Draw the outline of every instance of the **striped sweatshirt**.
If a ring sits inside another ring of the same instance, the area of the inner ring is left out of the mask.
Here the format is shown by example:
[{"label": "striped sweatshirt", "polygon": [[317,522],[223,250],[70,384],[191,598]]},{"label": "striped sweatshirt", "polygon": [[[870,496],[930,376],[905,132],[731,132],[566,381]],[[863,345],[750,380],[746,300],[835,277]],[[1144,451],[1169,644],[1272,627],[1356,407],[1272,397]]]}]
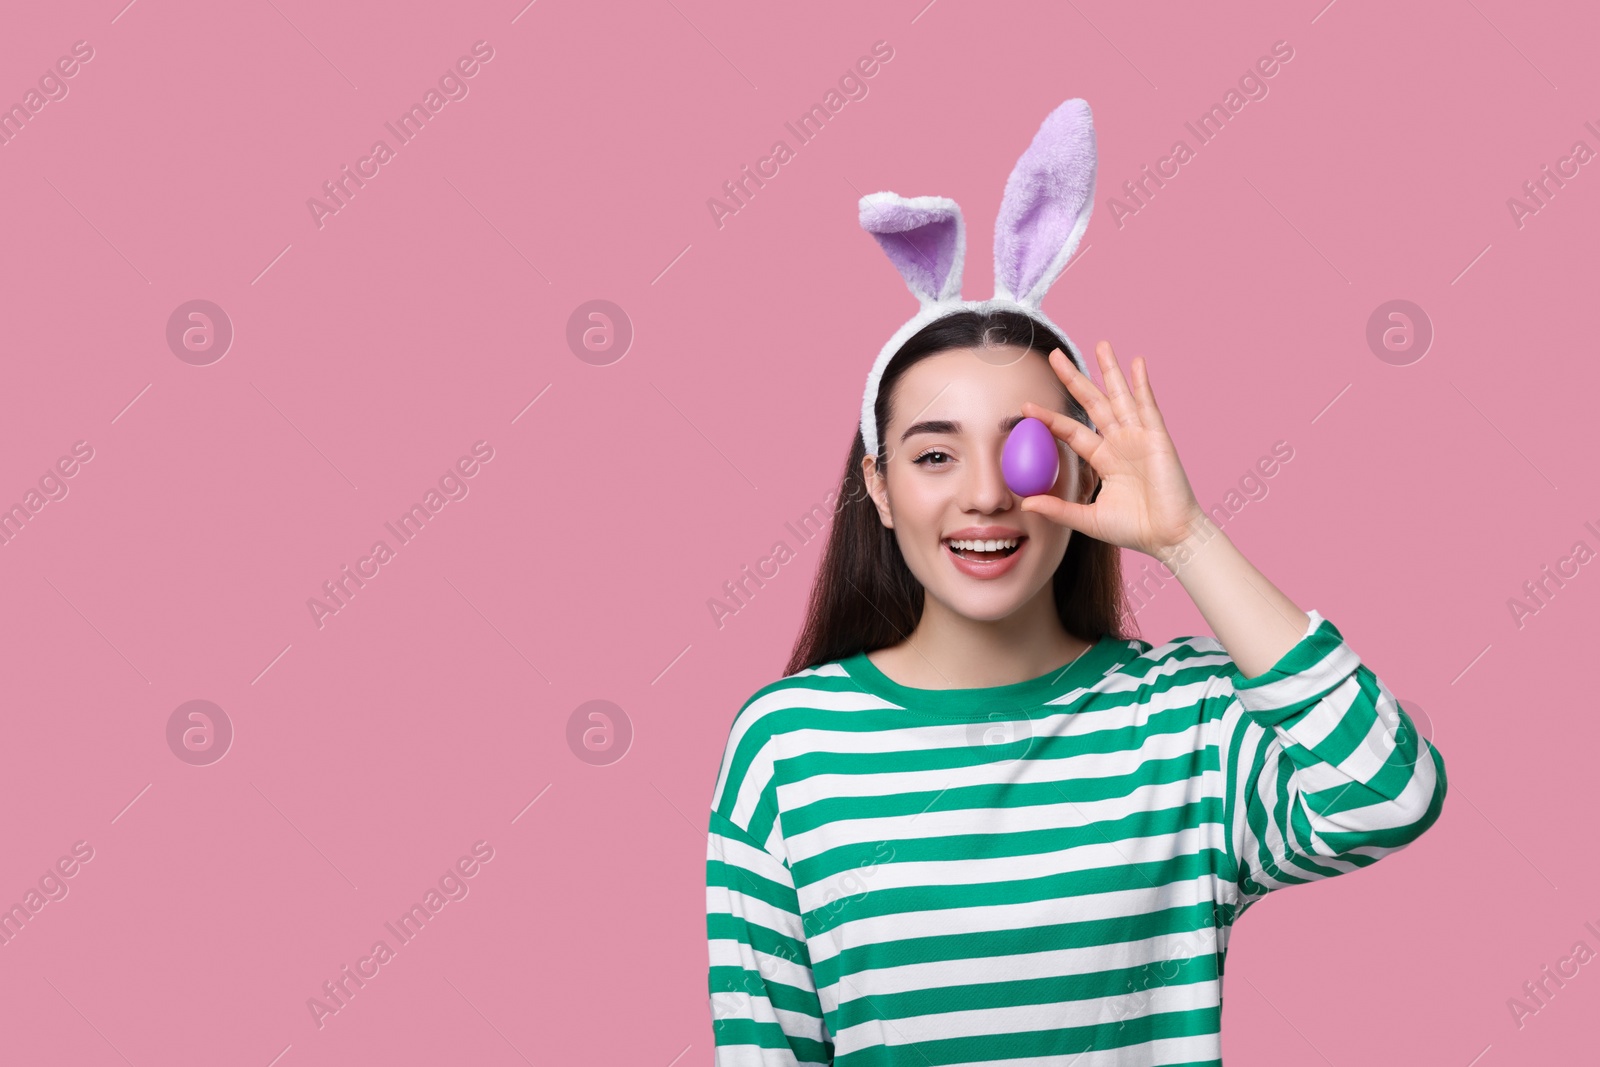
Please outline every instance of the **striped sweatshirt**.
[{"label": "striped sweatshirt", "polygon": [[852,1067],[1221,1065],[1222,980],[1229,930],[1246,907],[1274,889],[1351,872],[1407,845],[1437,820],[1447,786],[1442,758],[1332,623],[1312,609],[1306,633],[1266,672],[1248,680],[1212,636],[1180,637],[1164,644],[1105,636],[1064,669],[1014,684],[968,689],[918,689],[897,684],[860,653],[785,677],[754,692],[733,718],[711,803],[706,874],[710,1004],[717,1067],[814,1063]]}]

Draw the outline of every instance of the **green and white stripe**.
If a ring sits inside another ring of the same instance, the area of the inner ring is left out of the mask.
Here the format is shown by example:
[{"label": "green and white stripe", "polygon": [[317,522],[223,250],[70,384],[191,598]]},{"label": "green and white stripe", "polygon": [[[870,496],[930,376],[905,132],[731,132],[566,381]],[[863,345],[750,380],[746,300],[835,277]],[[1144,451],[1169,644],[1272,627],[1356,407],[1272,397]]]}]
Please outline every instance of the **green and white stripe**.
[{"label": "green and white stripe", "polygon": [[709,814],[707,893],[710,997],[718,1067],[814,1063],[859,1067],[970,1065],[1052,1067],[1219,1064],[1222,975],[1230,926],[1249,904],[1273,889],[1355,870],[1407,845],[1437,819],[1447,786],[1442,760],[1387,689],[1315,609],[1306,633],[1267,673],[1246,680],[1214,637],[1180,637],[1163,645],[1103,638],[1064,671],[1003,687],[925,691],[899,686],[859,654],[781,679],[754,693],[732,722]]}]

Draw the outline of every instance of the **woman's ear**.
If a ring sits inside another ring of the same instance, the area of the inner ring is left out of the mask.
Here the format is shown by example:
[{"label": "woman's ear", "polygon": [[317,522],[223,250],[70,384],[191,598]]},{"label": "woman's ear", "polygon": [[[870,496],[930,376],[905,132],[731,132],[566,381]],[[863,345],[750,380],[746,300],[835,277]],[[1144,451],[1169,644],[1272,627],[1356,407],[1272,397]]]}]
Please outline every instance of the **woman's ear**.
[{"label": "woman's ear", "polygon": [[867,454],[862,458],[862,474],[863,480],[880,516],[880,520],[885,528],[893,529],[892,515],[889,506],[885,474],[878,469],[874,455]]},{"label": "woman's ear", "polygon": [[1064,457],[1062,462],[1073,464],[1076,472],[1076,492],[1071,501],[1082,504],[1092,503],[1101,483],[1089,463],[1063,444]]},{"label": "woman's ear", "polygon": [[1088,490],[1087,494],[1082,502],[1087,504],[1093,502],[1100,489],[1102,482],[1086,461],[1082,461],[1080,456],[1080,463],[1086,477]]}]

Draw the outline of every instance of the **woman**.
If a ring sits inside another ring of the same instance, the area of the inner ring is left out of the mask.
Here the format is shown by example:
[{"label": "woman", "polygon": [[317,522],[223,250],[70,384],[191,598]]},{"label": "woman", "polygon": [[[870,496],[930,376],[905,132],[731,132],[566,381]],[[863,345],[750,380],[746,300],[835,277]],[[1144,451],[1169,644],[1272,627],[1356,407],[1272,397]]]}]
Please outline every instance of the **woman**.
[{"label": "woman", "polygon": [[[944,306],[895,336],[874,372],[805,624],[784,677],[755,692],[734,717],[711,803],[707,868],[709,979],[717,1064],[1220,1064],[1221,977],[1231,923],[1270,890],[1349,872],[1409,844],[1438,818],[1446,786],[1443,763],[1386,688],[1320,613],[1303,611],[1254,568],[1198,505],[1156,404],[1142,358],[1127,382],[1108,344],[1096,348],[1105,392],[1089,379],[1033,303],[1003,296],[980,305]],[[1123,632],[1120,550],[1144,551],[1172,569],[1217,637],[1183,636],[1157,646]],[[1008,489],[999,460],[1009,430],[1022,417],[1040,418],[1066,447],[1053,490],[1023,498]],[[1041,295],[1046,286],[1003,279],[1001,292]],[[937,276],[924,291],[946,302],[952,292]]]}]

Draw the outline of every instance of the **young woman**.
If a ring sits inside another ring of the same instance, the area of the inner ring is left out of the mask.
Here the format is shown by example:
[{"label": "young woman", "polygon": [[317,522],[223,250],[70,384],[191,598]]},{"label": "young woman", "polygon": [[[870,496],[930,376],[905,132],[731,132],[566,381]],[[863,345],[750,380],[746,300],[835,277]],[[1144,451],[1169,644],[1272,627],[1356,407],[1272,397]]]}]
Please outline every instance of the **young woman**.
[{"label": "young woman", "polygon": [[[1356,870],[1408,844],[1437,820],[1447,785],[1441,758],[1329,619],[1301,609],[1262,575],[1197,504],[1138,357],[1129,383],[1107,343],[1096,348],[1104,393],[1062,353],[1066,343],[1032,316],[994,309],[948,314],[912,333],[885,367],[872,410],[877,450],[855,438],[807,618],[785,676],[751,695],[732,723],[711,805],[707,870],[709,981],[717,1065],[1220,1064],[1222,976],[1229,930],[1241,913],[1270,890]],[[1171,569],[1216,636],[1182,636],[1157,646],[1127,633],[1118,561],[1123,548],[1149,554]],[[1000,457],[1009,430],[1022,416],[1042,419],[1065,446],[1057,485],[1047,494],[1019,498],[1005,484]]]}]

